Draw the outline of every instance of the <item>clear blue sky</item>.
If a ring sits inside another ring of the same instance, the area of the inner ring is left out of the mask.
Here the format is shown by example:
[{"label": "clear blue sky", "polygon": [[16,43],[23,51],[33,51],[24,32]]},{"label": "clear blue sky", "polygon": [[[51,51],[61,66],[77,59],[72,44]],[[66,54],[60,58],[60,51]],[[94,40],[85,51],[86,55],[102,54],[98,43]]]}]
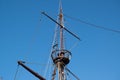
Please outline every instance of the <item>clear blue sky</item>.
[{"label": "clear blue sky", "polygon": [[[46,12],[55,19],[56,19],[58,12],[58,0],[0,0],[0,75],[3,79],[4,80],[13,80],[14,78],[17,66],[17,61],[19,60],[23,60],[29,62],[34,62],[42,64],[46,64],[50,53],[53,37],[55,24],[47,18],[39,13],[42,11]],[[68,67],[73,72],[82,80],[120,80],[120,33],[117,33],[100,29],[92,27],[92,26],[77,22],[66,17],[65,18],[65,24],[68,29],[76,34],[82,39],[75,48],[71,50],[72,54],[72,59]],[[97,25],[117,30],[120,30],[120,0],[62,0],[63,6],[63,12],[68,15]],[[23,80],[27,79],[32,80],[36,80],[36,78],[31,78],[29,74],[24,69],[20,67],[19,73],[17,76],[17,80]],[[28,65],[37,70],[42,76],[44,73],[43,68],[44,70],[45,65],[34,66]],[[78,41],[68,34],[68,36],[66,36],[71,38],[66,41],[67,42],[69,43],[72,39],[74,42]]]}]

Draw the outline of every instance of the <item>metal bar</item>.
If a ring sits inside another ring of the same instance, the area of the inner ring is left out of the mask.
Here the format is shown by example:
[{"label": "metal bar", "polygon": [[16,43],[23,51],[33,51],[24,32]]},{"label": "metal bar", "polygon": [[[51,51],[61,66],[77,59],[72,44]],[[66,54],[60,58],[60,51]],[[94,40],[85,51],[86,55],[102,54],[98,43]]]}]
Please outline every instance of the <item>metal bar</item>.
[{"label": "metal bar", "polygon": [[50,19],[57,24],[62,28],[64,28],[64,30],[65,30],[73,36],[79,40],[80,40],[80,38],[70,31],[62,25],[55,20],[44,12],[41,12],[41,13]]},{"label": "metal bar", "polygon": [[31,73],[35,76],[41,80],[47,80],[41,76],[37,73],[33,71],[33,70],[29,68],[25,65],[22,63],[26,63],[22,61],[18,61],[19,66],[20,65]]}]

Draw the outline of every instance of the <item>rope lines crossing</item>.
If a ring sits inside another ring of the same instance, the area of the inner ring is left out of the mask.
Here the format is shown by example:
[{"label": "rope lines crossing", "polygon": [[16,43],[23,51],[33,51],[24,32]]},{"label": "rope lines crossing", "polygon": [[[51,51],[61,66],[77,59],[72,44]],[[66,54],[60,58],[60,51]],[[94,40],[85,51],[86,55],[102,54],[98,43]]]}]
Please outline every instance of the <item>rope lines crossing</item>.
[{"label": "rope lines crossing", "polygon": [[17,65],[17,68],[15,73],[14,80],[16,80],[19,69],[19,65]]},{"label": "rope lines crossing", "polygon": [[[49,54],[47,64],[46,69],[45,67],[44,77],[46,77],[48,70],[49,69],[50,69],[51,66],[48,64],[51,64],[51,54],[54,48],[58,48],[58,42],[57,38],[58,34],[58,27],[57,26],[59,25],[56,25],[55,30],[55,34],[54,35],[52,44],[51,51]],[[51,71],[49,71],[49,72],[50,72]],[[48,76],[49,78],[49,75]]]},{"label": "rope lines crossing", "polygon": [[94,27],[105,30],[114,32],[119,33],[120,33],[120,30],[115,30],[110,28],[102,27],[104,26],[99,26],[95,24],[84,21],[80,19],[69,16],[65,14],[63,15],[75,21],[79,21],[78,22],[86,24],[91,26]]}]

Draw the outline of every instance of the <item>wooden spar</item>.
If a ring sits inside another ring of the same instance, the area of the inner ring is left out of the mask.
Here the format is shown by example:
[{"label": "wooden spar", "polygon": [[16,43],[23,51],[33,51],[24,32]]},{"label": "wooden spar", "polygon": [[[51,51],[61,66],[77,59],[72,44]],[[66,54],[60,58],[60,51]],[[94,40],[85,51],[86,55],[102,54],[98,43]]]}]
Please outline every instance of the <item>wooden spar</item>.
[{"label": "wooden spar", "polygon": [[41,76],[37,73],[33,71],[33,70],[29,68],[25,65],[23,63],[25,62],[21,61],[18,61],[19,66],[20,65],[28,71],[41,80],[47,80]]},{"label": "wooden spar", "polygon": [[79,40],[81,39],[76,35],[70,31],[62,25],[55,20],[44,12],[41,12],[41,13],[50,19],[58,25],[69,33],[73,36]]}]

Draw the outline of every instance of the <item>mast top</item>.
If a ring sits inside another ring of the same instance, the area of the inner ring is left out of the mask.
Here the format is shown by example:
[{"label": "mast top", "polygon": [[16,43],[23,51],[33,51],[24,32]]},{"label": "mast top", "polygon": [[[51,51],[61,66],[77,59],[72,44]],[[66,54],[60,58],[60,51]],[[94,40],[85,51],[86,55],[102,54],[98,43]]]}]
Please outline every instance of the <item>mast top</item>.
[{"label": "mast top", "polygon": [[62,2],[63,1],[59,0],[59,5],[60,13],[62,13]]},{"label": "mast top", "polygon": [[63,13],[62,6],[62,2],[63,1],[59,0],[59,22],[63,27]]}]

